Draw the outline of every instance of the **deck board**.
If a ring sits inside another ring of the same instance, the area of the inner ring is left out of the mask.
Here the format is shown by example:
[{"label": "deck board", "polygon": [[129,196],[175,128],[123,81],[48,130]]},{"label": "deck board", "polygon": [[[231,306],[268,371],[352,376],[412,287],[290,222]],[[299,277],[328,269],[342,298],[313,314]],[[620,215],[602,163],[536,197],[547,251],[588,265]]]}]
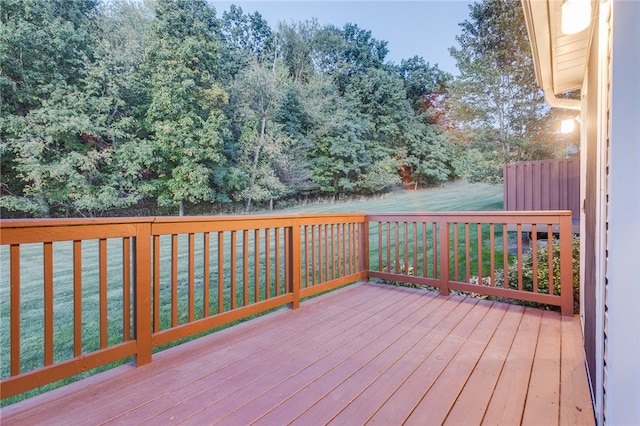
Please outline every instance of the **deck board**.
[{"label": "deck board", "polygon": [[155,354],[153,363],[141,367],[123,366],[2,409],[2,425],[65,424],[256,424],[260,425],[287,424],[502,424],[585,424],[594,423],[586,377],[579,318],[561,318],[558,313],[459,296],[443,297],[434,292],[362,282],[301,303],[301,309],[279,311]]}]

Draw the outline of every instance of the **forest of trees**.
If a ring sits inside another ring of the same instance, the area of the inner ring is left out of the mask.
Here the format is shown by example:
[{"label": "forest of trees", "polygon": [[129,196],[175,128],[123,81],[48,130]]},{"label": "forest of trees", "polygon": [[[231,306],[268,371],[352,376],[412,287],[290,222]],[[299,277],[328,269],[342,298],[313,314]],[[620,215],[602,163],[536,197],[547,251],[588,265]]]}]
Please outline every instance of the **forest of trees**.
[{"label": "forest of trees", "polygon": [[537,89],[519,0],[486,0],[473,4],[452,52],[461,74],[455,78],[418,56],[395,63],[386,62],[387,43],[355,23],[339,28],[314,21],[268,24],[259,13],[246,14],[237,5],[220,14],[206,0],[0,0],[0,105],[1,207],[3,216],[40,217],[93,216],[138,213],[220,212],[266,208],[294,200],[376,194],[400,186],[402,176],[423,187],[457,179],[499,181],[504,162],[556,156],[558,135],[550,129],[554,119]]}]

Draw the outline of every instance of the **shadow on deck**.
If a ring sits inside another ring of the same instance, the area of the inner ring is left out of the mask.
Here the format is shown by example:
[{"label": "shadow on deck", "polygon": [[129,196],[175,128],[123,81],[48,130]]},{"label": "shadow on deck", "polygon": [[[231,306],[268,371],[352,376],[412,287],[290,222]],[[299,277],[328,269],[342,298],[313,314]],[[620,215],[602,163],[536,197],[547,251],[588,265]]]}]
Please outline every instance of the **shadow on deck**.
[{"label": "shadow on deck", "polygon": [[404,424],[594,424],[584,362],[579,317],[561,317],[559,313],[460,296],[443,297],[434,292],[362,282],[307,301],[298,310],[281,310],[153,355],[155,362],[141,367],[123,366],[2,409],[2,424],[214,424]]}]

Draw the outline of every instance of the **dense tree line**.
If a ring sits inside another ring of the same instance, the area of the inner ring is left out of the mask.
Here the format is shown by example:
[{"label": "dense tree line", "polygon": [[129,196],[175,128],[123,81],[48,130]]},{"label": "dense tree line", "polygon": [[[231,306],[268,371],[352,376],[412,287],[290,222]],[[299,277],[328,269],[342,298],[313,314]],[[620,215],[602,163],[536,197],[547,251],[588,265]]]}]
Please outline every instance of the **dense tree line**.
[{"label": "dense tree line", "polygon": [[[478,121],[479,110],[488,111],[492,108],[464,97],[473,95],[472,83],[492,85],[492,81],[474,80],[465,67],[472,61],[463,54],[473,48],[470,28],[486,20],[481,11],[471,10],[474,21],[463,27],[460,50],[452,51],[463,74],[459,82],[418,56],[395,64],[386,62],[387,45],[354,23],[341,28],[312,21],[269,26],[259,13],[247,14],[235,5],[220,15],[204,0],[109,1],[89,0],[2,0],[0,34],[1,210],[28,216],[93,216],[150,203],[183,214],[185,205],[242,203],[247,208],[272,206],[275,201],[307,197],[338,197],[354,194],[375,194],[398,185],[403,174],[418,184],[429,185],[460,177],[473,177],[475,151],[481,160],[498,162],[515,159],[511,145],[516,141],[518,158],[526,158],[526,145],[542,133],[541,126],[529,129],[531,122],[541,122],[545,113],[519,93],[497,94],[526,103],[495,107],[504,110],[523,109],[535,117],[513,117],[514,125],[505,126],[494,115]],[[520,63],[508,71],[519,79]],[[485,4],[503,4],[505,0],[484,0]],[[490,157],[500,147],[500,158]]]}]

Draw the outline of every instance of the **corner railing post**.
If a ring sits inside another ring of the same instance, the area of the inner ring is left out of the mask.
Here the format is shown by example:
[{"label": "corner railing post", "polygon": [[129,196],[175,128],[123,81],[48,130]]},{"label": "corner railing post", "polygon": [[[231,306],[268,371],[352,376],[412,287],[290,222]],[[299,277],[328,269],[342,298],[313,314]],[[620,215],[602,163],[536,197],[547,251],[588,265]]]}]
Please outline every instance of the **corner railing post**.
[{"label": "corner railing post", "polygon": [[572,217],[570,212],[566,212],[568,214],[560,216],[560,253],[561,287],[561,314],[564,316],[570,316],[574,314],[573,303],[574,299],[573,276],[573,258],[572,247],[573,243],[572,230]]},{"label": "corner railing post", "polygon": [[450,256],[449,251],[449,222],[444,218],[439,227],[439,243],[440,261],[439,265],[440,271],[440,295],[449,296],[449,260]]},{"label": "corner railing post", "polygon": [[287,285],[288,291],[292,293],[293,297],[291,308],[298,309],[300,304],[301,269],[301,228],[298,222],[295,220],[290,228],[286,228],[286,242],[285,247],[287,278]]},{"label": "corner railing post", "polygon": [[360,223],[359,242],[359,255],[360,257],[359,272],[364,272],[367,274],[366,278],[367,282],[369,279],[368,275],[370,258],[369,260],[369,223],[367,218],[365,217],[363,222]]},{"label": "corner railing post", "polygon": [[134,248],[135,252],[134,260],[135,280],[134,304],[135,336],[137,346],[137,350],[134,359],[136,366],[140,366],[150,363],[152,357],[151,308],[151,223],[137,223]]}]

